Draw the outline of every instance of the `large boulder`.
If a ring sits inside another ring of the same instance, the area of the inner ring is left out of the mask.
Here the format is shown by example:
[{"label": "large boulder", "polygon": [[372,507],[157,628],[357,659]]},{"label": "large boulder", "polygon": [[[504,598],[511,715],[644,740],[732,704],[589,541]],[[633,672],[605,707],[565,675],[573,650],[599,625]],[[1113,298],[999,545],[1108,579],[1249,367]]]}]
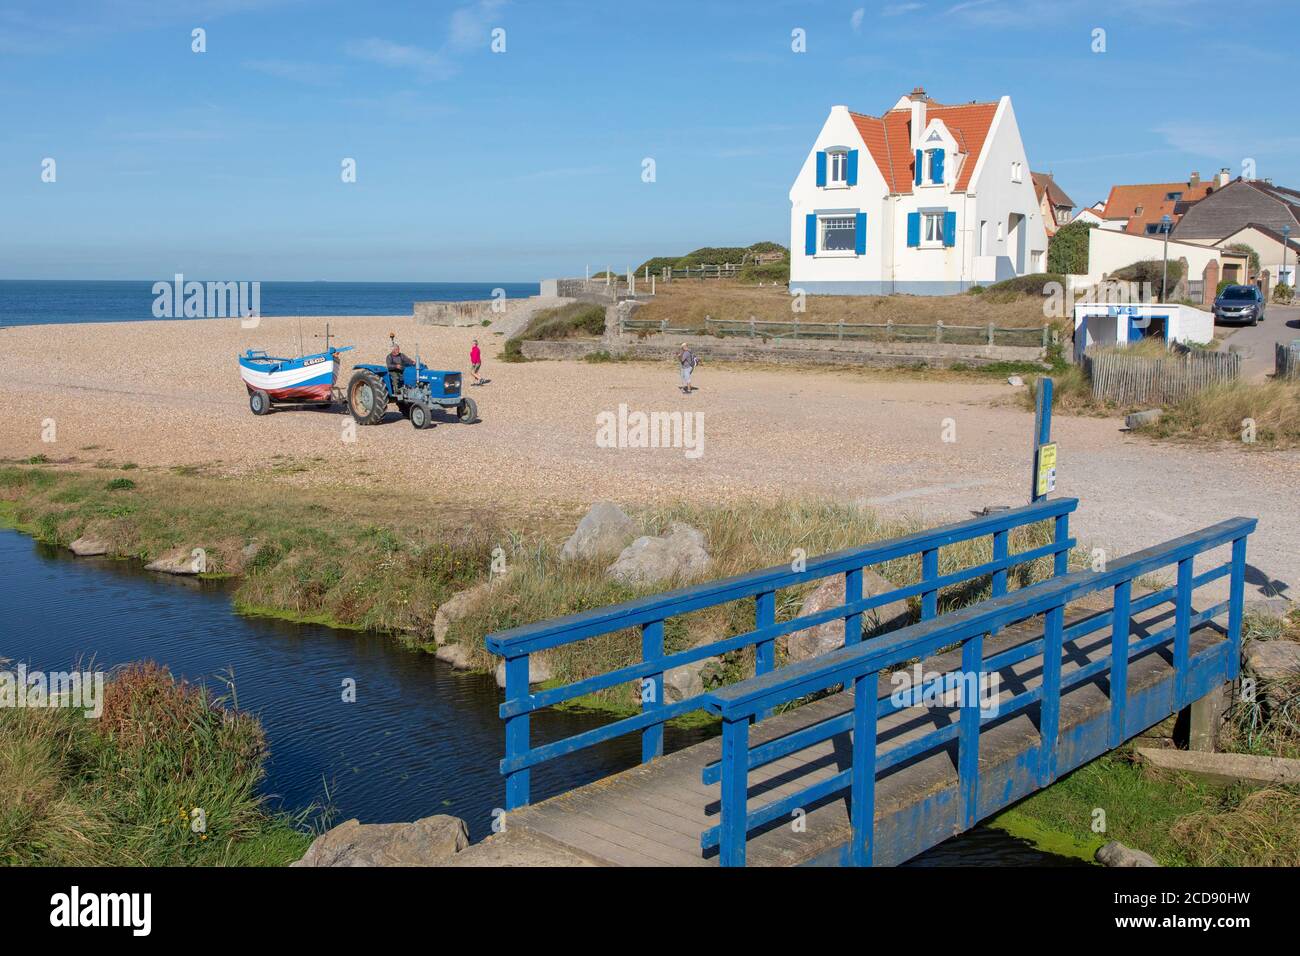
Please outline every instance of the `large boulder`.
[{"label": "large boulder", "polygon": [[628,585],[648,585],[666,582],[677,578],[688,579],[702,574],[711,565],[711,559],[704,546],[704,536],[699,530],[675,521],[667,534],[661,537],[641,536],[621,551],[618,558],[606,571],[610,576]]},{"label": "large boulder", "polygon": [[1095,859],[1104,866],[1111,867],[1156,867],[1160,866],[1148,853],[1129,848],[1118,841],[1110,841],[1098,849],[1095,854]]},{"label": "large boulder", "polygon": [[[553,672],[545,656],[534,653],[529,655],[529,681],[530,685],[543,683],[552,679]],[[494,673],[497,686],[504,689],[506,685],[506,663],[504,659],[498,662]]]},{"label": "large boulder", "polygon": [[108,545],[100,539],[88,535],[84,535],[70,543],[69,550],[77,556],[102,556],[108,552]]},{"label": "large boulder", "polygon": [[435,654],[436,659],[440,660],[459,670],[473,669],[473,654],[468,646],[457,643],[448,643],[437,647]]},{"label": "large boulder", "polygon": [[1272,707],[1280,707],[1288,696],[1288,687],[1300,677],[1300,643],[1286,640],[1276,640],[1262,641],[1256,640],[1248,643],[1244,655],[1246,671],[1258,681],[1263,699]]},{"label": "large boulder", "polygon": [[312,843],[303,858],[291,865],[304,867],[327,866],[350,867],[379,866],[426,866],[437,865],[469,846],[468,830],[463,820],[449,815],[433,815],[411,823],[363,825],[356,819],[348,820],[323,834]]},{"label": "large boulder", "polygon": [[[785,638],[786,658],[791,662],[819,656],[844,645],[844,626],[842,620],[837,619],[792,633]],[[805,598],[797,616],[804,616],[841,606],[845,603],[844,575],[838,574],[827,578]],[[911,616],[904,598],[863,613],[864,629],[868,631],[891,630],[909,623]],[[863,596],[869,597],[896,590],[896,586],[870,568],[863,568]]]},{"label": "large boulder", "polygon": [[633,520],[616,505],[610,502],[596,502],[580,521],[575,531],[561,548],[560,560],[591,559],[607,558],[618,554],[635,534],[637,529]]},{"label": "large boulder", "polygon": [[713,656],[664,671],[663,684],[664,703],[674,703],[704,694],[706,682],[715,676],[721,669],[723,659],[719,656]]},{"label": "large boulder", "polygon": [[202,555],[194,553],[199,549],[176,549],[145,565],[145,570],[176,575],[197,575],[207,570],[205,560]]},{"label": "large boulder", "polygon": [[493,589],[500,587],[513,573],[516,567],[512,566],[503,573],[495,573],[487,580],[465,590],[455,593],[438,607],[435,613],[433,627],[435,644],[440,646],[446,644],[448,633],[453,622],[463,619],[479,607],[490,594]]}]

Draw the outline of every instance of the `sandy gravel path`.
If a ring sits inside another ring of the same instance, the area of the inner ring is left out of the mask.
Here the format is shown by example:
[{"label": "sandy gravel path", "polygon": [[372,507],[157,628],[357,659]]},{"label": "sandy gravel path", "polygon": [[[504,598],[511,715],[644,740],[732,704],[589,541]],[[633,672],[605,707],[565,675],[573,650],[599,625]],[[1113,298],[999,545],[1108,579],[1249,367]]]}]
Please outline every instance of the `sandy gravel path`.
[{"label": "sandy gravel path", "polygon": [[[495,360],[501,338],[481,329],[416,326],[411,318],[329,318],[340,342],[357,345],[357,361],[381,361],[391,328],[407,350],[440,367],[467,369],[469,343],[476,335],[484,347],[488,385],[466,391],[478,401],[482,422],[468,427],[449,421],[419,433],[393,414],[383,426],[359,428],[349,444],[344,416],[308,410],[251,416],[234,357],[249,345],[294,355],[300,320],[265,318],[257,330],[242,330],[235,319],[0,328],[6,374],[0,378],[0,455],[134,461],[142,467],[190,465],[264,480],[409,488],[437,497],[499,505],[509,511],[577,507],[606,496],[632,505],[678,498],[724,501],[741,497],[813,494],[869,503],[886,511],[915,513],[935,522],[961,518],[985,504],[1021,504],[1027,495],[1031,415],[1013,404],[993,404],[1011,391],[1007,385],[909,381],[857,373],[711,366],[705,354],[693,396],[682,395],[671,364],[547,362],[508,365]],[[1118,420],[1058,417],[1055,437],[1061,445],[1060,493],[1083,501],[1074,528],[1079,539],[1120,554],[1240,513],[1262,518],[1249,555],[1256,584],[1300,582],[1299,454],[1181,447],[1128,437]],[[622,403],[632,412],[704,412],[703,453],[693,459],[681,448],[598,448],[597,415],[617,412]],[[302,319],[308,352],[317,350],[325,319]],[[57,423],[57,443],[41,442],[42,421]]]}]

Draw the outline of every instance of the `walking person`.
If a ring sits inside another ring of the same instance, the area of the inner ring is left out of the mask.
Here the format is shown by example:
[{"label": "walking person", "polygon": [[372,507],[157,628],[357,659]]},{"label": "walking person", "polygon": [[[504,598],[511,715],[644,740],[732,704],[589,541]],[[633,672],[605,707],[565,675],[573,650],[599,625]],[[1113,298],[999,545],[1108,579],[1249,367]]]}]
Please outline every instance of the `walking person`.
[{"label": "walking person", "polygon": [[691,382],[692,373],[699,360],[684,341],[676,354],[681,369],[681,390],[688,395],[695,389]]},{"label": "walking person", "polygon": [[482,380],[479,374],[482,362],[481,357],[481,353],[477,339],[473,339],[472,346],[470,352],[471,374],[474,379],[473,385],[482,385]]}]

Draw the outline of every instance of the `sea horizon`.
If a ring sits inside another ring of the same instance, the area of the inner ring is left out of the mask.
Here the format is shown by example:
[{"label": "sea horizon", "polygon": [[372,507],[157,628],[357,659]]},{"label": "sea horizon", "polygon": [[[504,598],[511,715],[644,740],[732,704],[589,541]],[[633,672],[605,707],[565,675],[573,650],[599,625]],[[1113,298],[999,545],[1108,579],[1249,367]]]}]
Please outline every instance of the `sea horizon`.
[{"label": "sea horizon", "polygon": [[[355,281],[345,280],[260,280],[260,315],[269,316],[411,315],[415,301],[478,301],[490,299],[501,288],[508,300],[539,294],[541,283],[512,281],[459,282]],[[154,314],[156,282],[172,283],[173,277],[158,279],[0,279],[0,326],[133,321],[163,321],[184,316]],[[186,276],[184,281],[207,281],[196,276]]]}]

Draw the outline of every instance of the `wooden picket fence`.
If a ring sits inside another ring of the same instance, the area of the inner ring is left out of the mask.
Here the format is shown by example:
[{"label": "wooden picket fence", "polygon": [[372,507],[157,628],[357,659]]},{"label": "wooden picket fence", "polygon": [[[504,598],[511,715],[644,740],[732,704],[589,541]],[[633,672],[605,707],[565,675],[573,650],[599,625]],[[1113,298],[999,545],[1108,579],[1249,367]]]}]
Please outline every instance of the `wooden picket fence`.
[{"label": "wooden picket fence", "polygon": [[1122,348],[1088,349],[1083,358],[1083,369],[1091,381],[1094,398],[1124,406],[1173,404],[1207,388],[1237,380],[1240,376],[1241,356],[1235,353],[1195,350],[1175,347],[1166,355],[1158,358],[1126,354]]},{"label": "wooden picket fence", "polygon": [[1275,378],[1279,380],[1300,380],[1300,344],[1293,343],[1288,346],[1278,343],[1275,347]]}]

